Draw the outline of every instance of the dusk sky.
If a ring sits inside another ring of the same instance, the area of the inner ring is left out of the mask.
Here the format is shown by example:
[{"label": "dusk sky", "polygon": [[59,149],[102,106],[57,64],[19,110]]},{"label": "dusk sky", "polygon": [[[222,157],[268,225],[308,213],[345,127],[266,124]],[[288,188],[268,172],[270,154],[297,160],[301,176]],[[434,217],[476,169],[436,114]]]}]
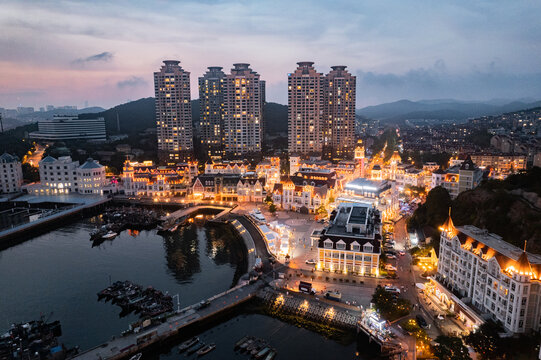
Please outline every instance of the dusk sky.
[{"label": "dusk sky", "polygon": [[235,62],[246,62],[267,81],[267,100],[287,104],[287,74],[294,70],[298,61],[314,61],[319,72],[328,72],[331,65],[346,65],[357,77],[357,107],[404,99],[416,100],[423,99],[452,98],[463,100],[514,99],[527,97],[541,100],[541,1],[424,1],[418,0],[382,1],[226,1],[114,1],[36,1],[4,0],[0,6],[0,107],[59,105],[100,106],[107,108],[131,100],[153,96],[153,72],[159,69],[163,59],[178,59],[185,70],[191,72],[192,97],[197,98],[197,79],[208,66],[223,66],[227,73]]}]

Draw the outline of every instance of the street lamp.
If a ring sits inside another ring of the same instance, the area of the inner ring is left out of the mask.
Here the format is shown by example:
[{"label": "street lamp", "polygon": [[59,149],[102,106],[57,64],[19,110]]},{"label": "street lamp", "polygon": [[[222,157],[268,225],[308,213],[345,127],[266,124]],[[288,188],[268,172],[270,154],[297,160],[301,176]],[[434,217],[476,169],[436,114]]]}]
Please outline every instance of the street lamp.
[{"label": "street lamp", "polygon": [[180,299],[179,294],[177,294],[172,297],[173,300],[176,296],[177,300],[177,313],[181,312],[180,311]]}]

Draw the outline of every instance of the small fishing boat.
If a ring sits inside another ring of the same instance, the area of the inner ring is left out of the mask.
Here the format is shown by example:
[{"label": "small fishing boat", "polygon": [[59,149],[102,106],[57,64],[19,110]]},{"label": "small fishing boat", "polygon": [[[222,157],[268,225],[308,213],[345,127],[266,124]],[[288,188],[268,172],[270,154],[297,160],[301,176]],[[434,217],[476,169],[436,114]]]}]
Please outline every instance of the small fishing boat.
[{"label": "small fishing boat", "polygon": [[234,347],[235,349],[238,348],[251,337],[247,336],[244,336],[244,337],[240,339],[240,340],[236,342]]},{"label": "small fishing boat", "polygon": [[240,351],[245,351],[249,345],[251,345],[254,341],[254,339],[248,339],[247,341],[243,343],[240,347]]},{"label": "small fishing boat", "polygon": [[198,351],[207,345],[203,342],[200,342],[195,345],[187,350],[187,354],[190,355]]},{"label": "small fishing boat", "polygon": [[267,355],[265,358],[265,360],[272,360],[274,359],[276,355],[276,352],[273,348]]},{"label": "small fishing boat", "polygon": [[248,345],[246,349],[248,353],[251,353],[256,347],[260,346],[260,344],[261,340],[257,339],[256,338],[249,346]]},{"label": "small fishing boat", "polygon": [[199,350],[197,352],[197,356],[203,356],[211,351],[215,349],[216,345],[213,343],[205,346]]},{"label": "small fishing boat", "polygon": [[258,352],[255,356],[256,359],[260,359],[265,357],[272,349],[268,346],[266,346]]},{"label": "small fishing boat", "polygon": [[192,337],[192,338],[187,340],[184,342],[180,344],[178,348],[179,352],[183,352],[194,345],[199,342],[199,338],[197,337]]},{"label": "small fishing boat", "polygon": [[111,239],[115,238],[118,234],[116,232],[110,231],[108,232],[104,235],[101,237],[104,239]]},{"label": "small fishing boat", "polygon": [[133,356],[128,360],[140,360],[142,356],[142,353],[137,353],[137,354]]},{"label": "small fishing boat", "polygon": [[266,342],[264,340],[260,340],[256,346],[254,346],[250,352],[252,356],[254,356],[260,352],[261,350],[267,346]]}]

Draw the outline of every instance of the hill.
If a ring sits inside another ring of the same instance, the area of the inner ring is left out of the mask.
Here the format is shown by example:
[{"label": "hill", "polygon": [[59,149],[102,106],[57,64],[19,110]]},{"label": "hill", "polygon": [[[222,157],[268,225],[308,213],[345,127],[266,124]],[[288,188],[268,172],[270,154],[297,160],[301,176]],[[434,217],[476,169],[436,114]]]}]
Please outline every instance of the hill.
[{"label": "hill", "polygon": [[267,102],[264,107],[264,119],[266,126],[266,133],[269,134],[286,133],[287,135],[288,129],[288,107],[289,106],[271,102]]},{"label": "hill", "polygon": [[[155,127],[155,98],[149,97],[119,105],[107,110],[96,113],[81,114],[79,118],[85,118],[104,117],[108,134],[125,133],[136,133],[146,129]],[[287,106],[271,102],[265,104],[264,111],[264,115],[267,126],[267,132],[272,133],[287,132]],[[192,111],[192,120],[195,125],[199,122],[199,98],[191,101]],[[117,124],[117,114],[120,125],[120,131],[118,131]]]},{"label": "hill", "polygon": [[[154,98],[144,98],[116,106],[107,110],[96,113],[86,113],[78,115],[81,118],[86,119],[98,117],[104,117],[106,124],[106,128],[107,134],[128,133],[136,133],[150,127],[155,127],[155,103]],[[117,115],[120,128],[119,130],[117,127]]]},{"label": "hill", "polygon": [[357,114],[371,118],[391,122],[399,122],[408,119],[425,119],[448,120],[464,120],[468,118],[489,115],[493,115],[541,106],[541,101],[530,102],[516,101],[508,102],[504,104],[492,101],[484,102],[467,102],[448,99],[441,100],[426,100],[416,101],[404,100],[372,106],[365,107],[356,111]]},{"label": "hill", "polygon": [[455,200],[451,201],[446,190],[440,187],[436,187],[430,191],[424,204],[420,205],[408,222],[408,227],[425,229],[425,233],[433,238],[437,245],[439,238],[438,228],[445,221],[448,211],[448,206],[452,207],[453,220],[456,226],[471,224],[499,235],[506,241],[518,247],[523,247],[524,240],[528,240],[528,251],[541,254],[541,168],[536,167],[523,173],[513,175],[504,180],[490,180],[482,183],[478,188],[461,193]]}]

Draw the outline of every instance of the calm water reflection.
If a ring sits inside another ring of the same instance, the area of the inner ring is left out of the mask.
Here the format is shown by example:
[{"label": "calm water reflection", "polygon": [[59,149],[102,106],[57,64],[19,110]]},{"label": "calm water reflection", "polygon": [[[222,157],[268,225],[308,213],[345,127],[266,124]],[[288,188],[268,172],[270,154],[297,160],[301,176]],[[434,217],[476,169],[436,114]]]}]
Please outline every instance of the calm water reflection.
[{"label": "calm water reflection", "polygon": [[125,231],[112,241],[93,247],[88,234],[94,227],[95,218],[79,222],[37,237],[20,245],[0,252],[0,288],[2,292],[0,299],[0,330],[9,327],[9,323],[35,319],[41,314],[61,321],[64,334],[60,340],[70,346],[79,345],[84,349],[94,346],[125,330],[129,324],[137,319],[136,315],[119,318],[120,308],[109,303],[97,302],[96,293],[108,285],[109,280],[131,280],[144,286],[151,286],[171,294],[180,294],[181,306],[185,306],[228,289],[245,270],[246,266],[243,255],[244,247],[228,227],[207,227],[195,224],[185,227],[173,234],[162,236],[157,234],[156,230],[136,232]]}]

